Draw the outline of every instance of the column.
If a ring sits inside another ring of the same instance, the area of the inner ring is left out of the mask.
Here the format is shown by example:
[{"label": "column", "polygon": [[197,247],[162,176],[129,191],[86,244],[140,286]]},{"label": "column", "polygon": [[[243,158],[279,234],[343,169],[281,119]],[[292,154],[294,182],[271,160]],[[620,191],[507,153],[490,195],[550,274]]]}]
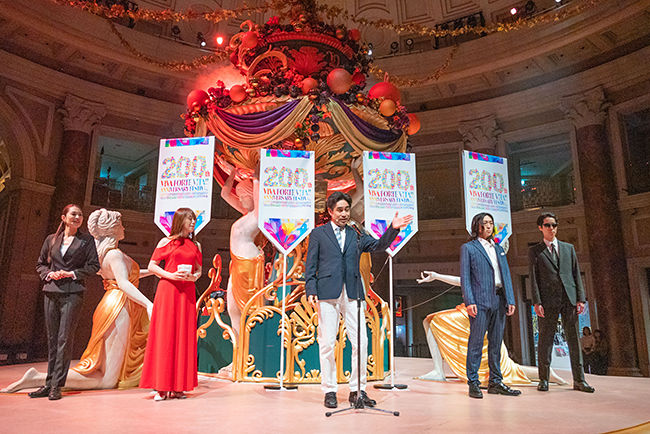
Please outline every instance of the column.
[{"label": "column", "polygon": [[479,119],[463,122],[459,126],[459,131],[462,135],[465,149],[480,153],[492,155],[496,155],[498,142],[498,138],[502,131],[498,127],[495,115]]},{"label": "column", "polygon": [[61,210],[68,204],[73,203],[84,206],[86,183],[88,176],[88,171],[91,155],[91,132],[106,114],[106,110],[102,104],[87,101],[72,95],[67,95],[63,108],[57,110],[63,117],[64,131],[59,155],[58,170],[56,181],[56,188],[52,203],[52,215],[57,227]]},{"label": "column", "polygon": [[610,146],[604,122],[607,115],[606,110],[611,104],[605,101],[603,88],[596,88],[582,94],[571,95],[562,99],[560,105],[567,118],[572,121],[575,131],[579,170],[582,188],[590,260],[594,286],[595,304],[599,326],[604,332],[609,342],[610,367],[609,375],[641,375],[639,370],[625,251],[619,210],[617,205],[618,195],[611,157]]}]

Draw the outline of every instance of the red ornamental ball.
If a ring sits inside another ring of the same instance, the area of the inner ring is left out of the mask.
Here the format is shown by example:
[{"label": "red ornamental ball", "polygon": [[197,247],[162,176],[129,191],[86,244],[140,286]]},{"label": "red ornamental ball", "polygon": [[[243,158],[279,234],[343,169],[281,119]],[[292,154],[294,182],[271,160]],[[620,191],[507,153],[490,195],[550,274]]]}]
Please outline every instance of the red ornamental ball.
[{"label": "red ornamental ball", "polygon": [[238,64],[239,60],[238,51],[236,50],[230,54],[229,58],[232,64],[236,66]]},{"label": "red ornamental ball", "polygon": [[318,84],[318,83],[315,79],[311,77],[308,77],[303,80],[302,85],[302,90],[303,94],[307,94],[311,89],[315,88]]},{"label": "red ornamental ball", "polygon": [[356,84],[362,86],[365,84],[366,80],[366,79],[365,75],[361,72],[356,72],[352,77],[352,81]]},{"label": "red ornamental ball", "polygon": [[239,85],[235,85],[231,87],[230,92],[230,98],[234,101],[232,102],[238,103],[243,101],[247,98],[247,94],[246,91],[243,86]]},{"label": "red ornamental ball", "polygon": [[257,36],[254,32],[250,31],[246,32],[242,38],[242,45],[246,48],[252,49],[252,48],[256,47],[258,43],[258,38]]},{"label": "red ornamental ball", "polygon": [[349,38],[356,42],[358,42],[361,38],[361,34],[359,30],[357,29],[350,29],[348,32],[348,34]]},{"label": "red ornamental ball", "polygon": [[199,89],[197,89],[190,92],[187,97],[187,104],[190,109],[196,106],[201,106],[207,104],[209,101],[209,97],[206,91]]},{"label": "red ornamental ball", "polygon": [[408,116],[410,120],[410,124],[406,132],[410,135],[416,134],[419,130],[421,126],[421,122],[416,114],[408,114]]},{"label": "red ornamental ball", "polygon": [[342,94],[348,91],[352,85],[352,77],[350,73],[344,69],[338,68],[333,70],[328,74],[327,79],[327,84],[334,93],[338,94]]},{"label": "red ornamental ball", "polygon": [[373,86],[370,90],[368,94],[370,98],[382,98],[390,99],[396,102],[400,102],[400,93],[399,89],[391,83],[387,82],[380,82]]},{"label": "red ornamental ball", "polygon": [[395,102],[389,99],[385,99],[379,106],[379,110],[382,115],[387,117],[392,116],[395,112],[397,108]]}]

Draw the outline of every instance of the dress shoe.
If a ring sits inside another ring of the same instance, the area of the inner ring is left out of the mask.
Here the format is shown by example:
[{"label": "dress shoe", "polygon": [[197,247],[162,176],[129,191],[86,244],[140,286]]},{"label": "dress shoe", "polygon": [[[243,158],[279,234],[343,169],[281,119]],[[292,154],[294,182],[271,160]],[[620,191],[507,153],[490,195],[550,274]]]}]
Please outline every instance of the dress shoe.
[{"label": "dress shoe", "polygon": [[28,393],[29,398],[37,398],[48,397],[50,392],[50,387],[48,386],[42,386],[36,391]]},{"label": "dress shoe", "polygon": [[596,390],[584,381],[580,381],[578,382],[574,382],[573,384],[573,388],[574,390],[578,390],[583,392],[592,393]]},{"label": "dress shoe", "polygon": [[52,387],[48,396],[48,399],[53,401],[54,400],[60,400],[62,397],[61,391],[59,387]]},{"label": "dress shoe", "polygon": [[537,390],[545,392],[549,390],[549,385],[547,380],[540,380],[537,387]]},{"label": "dress shoe", "polygon": [[482,399],[483,398],[483,394],[480,388],[480,385],[475,383],[471,383],[470,385],[469,383],[469,396],[472,398]]},{"label": "dress shoe", "polygon": [[[376,405],[376,401],[373,399],[369,398],[365,391],[361,391],[361,398],[364,406],[369,407],[373,407]],[[350,404],[354,406],[356,404],[357,398],[357,393],[355,390],[354,392],[350,392],[349,396],[349,400]]]},{"label": "dress shoe", "polygon": [[329,392],[325,394],[324,402],[324,406],[328,408],[337,408],[337,397],[336,392]]},{"label": "dress shoe", "polygon": [[488,388],[487,390],[489,394],[497,394],[509,396],[517,396],[521,394],[521,391],[513,389],[501,382],[496,383],[492,383],[488,384]]}]

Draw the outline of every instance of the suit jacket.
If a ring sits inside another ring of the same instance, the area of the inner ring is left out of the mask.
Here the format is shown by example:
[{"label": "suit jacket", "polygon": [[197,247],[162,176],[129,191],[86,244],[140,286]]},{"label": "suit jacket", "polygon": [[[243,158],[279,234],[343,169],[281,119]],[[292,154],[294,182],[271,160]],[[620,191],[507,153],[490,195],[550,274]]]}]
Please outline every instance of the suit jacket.
[{"label": "suit jacket", "polygon": [[359,268],[360,253],[379,250],[384,250],[389,247],[400,231],[391,226],[386,230],[382,237],[378,240],[369,235],[364,233],[359,237],[356,231],[348,225],[345,230],[345,244],[342,252],[331,223],[327,223],[314,229],[310,235],[306,264],[306,275],[305,288],[307,296],[316,294],[320,300],[339,299],[344,283],[349,300],[356,299],[358,293],[363,294],[363,288],[361,284]]},{"label": "suit jacket", "polygon": [[585,301],[585,295],[575,249],[572,244],[564,242],[558,240],[559,260],[559,268],[552,259],[551,254],[544,241],[531,247],[529,251],[529,272],[532,290],[532,300],[535,305],[540,303],[544,306],[559,306],[562,300],[562,290],[566,293],[572,305]]},{"label": "suit jacket", "polygon": [[[494,269],[491,261],[485,249],[478,239],[467,242],[461,246],[461,285],[464,301],[466,306],[475,304],[479,307],[489,308],[495,306],[498,300],[495,290],[495,286]],[[511,278],[505,252],[501,246],[495,245],[503,289],[508,305],[514,305],[515,301]]]},{"label": "suit jacket", "polygon": [[[90,235],[77,232],[64,256],[61,255],[61,244],[63,240],[63,231],[55,239],[55,233],[48,236],[43,245],[37,264],[37,271],[45,284],[42,291],[51,292],[70,293],[84,291],[84,278],[90,275],[96,274],[100,267],[96,250],[94,238]],[[47,277],[50,272],[60,270],[71,271],[75,273],[76,279],[68,278],[47,281]],[[50,257],[48,261],[48,251]]]}]

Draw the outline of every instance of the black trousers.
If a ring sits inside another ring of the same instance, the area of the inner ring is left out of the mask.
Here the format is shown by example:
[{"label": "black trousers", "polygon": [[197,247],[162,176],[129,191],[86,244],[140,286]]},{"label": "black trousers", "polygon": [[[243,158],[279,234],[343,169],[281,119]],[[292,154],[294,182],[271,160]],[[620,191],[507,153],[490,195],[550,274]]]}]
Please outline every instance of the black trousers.
[{"label": "black trousers", "polygon": [[548,381],[552,355],[554,338],[557,328],[558,316],[561,315],[562,325],[568,345],[573,377],[574,382],[584,381],[584,375],[582,363],[582,354],[579,339],[579,324],[576,306],[572,305],[565,292],[563,293],[561,302],[557,305],[543,305],[545,318],[538,318],[539,329],[538,352],[538,370],[540,380],[544,380]]},{"label": "black trousers", "polygon": [[64,387],[67,377],[72,354],[74,335],[83,303],[84,292],[63,293],[51,292],[45,292],[44,310],[48,343],[48,370],[46,380],[46,386],[55,387]]}]

